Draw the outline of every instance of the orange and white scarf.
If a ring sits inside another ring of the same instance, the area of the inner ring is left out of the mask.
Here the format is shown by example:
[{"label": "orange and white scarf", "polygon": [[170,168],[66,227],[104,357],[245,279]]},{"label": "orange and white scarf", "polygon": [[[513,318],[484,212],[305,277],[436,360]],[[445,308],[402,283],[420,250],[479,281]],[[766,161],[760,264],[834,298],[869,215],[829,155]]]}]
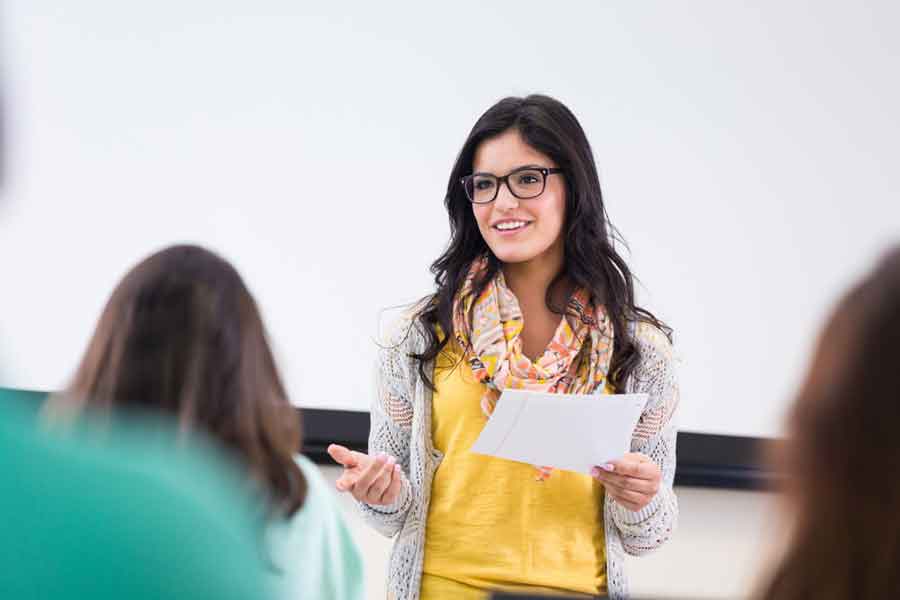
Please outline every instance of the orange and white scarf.
[{"label": "orange and white scarf", "polygon": [[[486,416],[490,416],[502,391],[507,388],[552,393],[589,394],[605,389],[613,348],[614,335],[612,323],[602,305],[595,306],[586,290],[578,288],[567,303],[567,318],[563,316],[553,337],[541,356],[533,361],[523,354],[521,337],[524,321],[518,301],[506,284],[502,271],[498,272],[476,299],[472,289],[487,268],[487,257],[482,257],[474,261],[454,303],[454,334],[476,378],[488,386],[480,404]],[[538,480],[545,480],[553,470],[548,467],[538,467]]]}]

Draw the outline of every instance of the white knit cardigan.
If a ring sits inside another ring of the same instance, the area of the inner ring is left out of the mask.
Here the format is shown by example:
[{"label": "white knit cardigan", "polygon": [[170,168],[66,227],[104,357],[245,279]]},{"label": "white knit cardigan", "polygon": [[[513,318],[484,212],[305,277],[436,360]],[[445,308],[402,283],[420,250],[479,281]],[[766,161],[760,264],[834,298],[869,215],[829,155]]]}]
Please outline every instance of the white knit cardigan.
[{"label": "white knit cardigan", "polygon": [[[371,407],[370,453],[382,451],[395,457],[403,468],[404,479],[399,499],[389,507],[359,503],[365,520],[385,536],[397,536],[390,557],[387,578],[387,599],[392,600],[418,600],[424,559],[425,533],[433,475],[443,456],[432,446],[432,393],[419,377],[417,363],[409,357],[411,352],[421,352],[427,343],[419,325],[406,316],[396,321],[380,345],[377,367],[377,395]],[[678,507],[673,485],[676,462],[676,431],[675,416],[679,398],[672,347],[665,335],[646,323],[630,323],[640,354],[640,363],[626,382],[625,393],[647,393],[648,400],[632,438],[631,450],[649,456],[662,470],[661,487],[655,498],[642,510],[633,513],[605,494],[604,511],[608,596],[613,599],[628,598],[628,585],[624,570],[624,554],[642,555],[658,547],[672,535],[677,521]]]}]

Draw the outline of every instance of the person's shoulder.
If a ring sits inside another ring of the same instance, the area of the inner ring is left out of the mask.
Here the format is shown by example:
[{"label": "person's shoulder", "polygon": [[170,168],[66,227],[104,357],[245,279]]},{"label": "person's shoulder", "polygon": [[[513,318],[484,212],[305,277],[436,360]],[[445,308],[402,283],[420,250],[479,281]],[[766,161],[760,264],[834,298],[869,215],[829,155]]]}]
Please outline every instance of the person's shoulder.
[{"label": "person's shoulder", "polygon": [[300,510],[300,514],[333,509],[336,505],[336,495],[331,491],[331,487],[319,466],[305,456],[298,453],[293,457],[302,472],[307,485],[307,492],[306,499]]},{"label": "person's shoulder", "polygon": [[347,528],[341,508],[341,502],[328,479],[323,473],[321,468],[303,454],[296,454],[293,458],[303,473],[307,486],[306,498],[299,510],[280,526],[288,543],[295,546],[306,546],[310,544],[342,544]]},{"label": "person's shoulder", "polygon": [[294,455],[294,460],[300,469],[309,487],[316,486],[317,489],[325,485],[325,479],[317,465],[311,460],[304,455],[299,453]]},{"label": "person's shoulder", "polygon": [[[184,598],[207,597],[211,591],[220,597],[268,597],[256,539],[258,532],[251,503],[238,500],[243,491],[236,473],[222,477],[221,470],[230,471],[213,449],[172,442],[177,435],[150,422],[133,423],[115,420],[101,427],[84,427],[67,432],[40,433],[26,428],[14,439],[1,436],[4,457],[27,451],[28,464],[18,475],[16,488],[3,491],[3,512],[20,515],[17,524],[41,550],[43,558],[67,573],[65,577],[41,583],[48,591],[66,589],[99,590],[96,582],[103,580],[105,589],[120,589],[133,598],[149,597],[147,590]],[[85,563],[83,546],[90,547],[98,565]],[[101,563],[107,571],[97,580]],[[16,559],[27,562],[28,554]],[[30,566],[23,562],[25,574]]]},{"label": "person's shoulder", "polygon": [[332,490],[327,478],[316,464],[304,455],[297,454],[293,457],[307,480],[307,498],[298,512],[288,520],[275,524],[278,528],[270,529],[268,537],[273,558],[284,574],[280,584],[285,591],[285,596],[301,598],[326,597],[331,598],[354,599],[363,597],[363,566],[361,554],[346,523],[339,498]]},{"label": "person's shoulder", "polygon": [[427,332],[419,317],[431,299],[426,298],[418,302],[391,309],[384,310],[380,316],[378,342],[380,347],[388,349],[401,349],[407,354],[414,352],[420,352],[427,339]]},{"label": "person's shoulder", "polygon": [[640,354],[642,363],[653,362],[671,363],[675,358],[675,352],[670,333],[653,323],[645,320],[636,320],[629,323],[635,343]]}]

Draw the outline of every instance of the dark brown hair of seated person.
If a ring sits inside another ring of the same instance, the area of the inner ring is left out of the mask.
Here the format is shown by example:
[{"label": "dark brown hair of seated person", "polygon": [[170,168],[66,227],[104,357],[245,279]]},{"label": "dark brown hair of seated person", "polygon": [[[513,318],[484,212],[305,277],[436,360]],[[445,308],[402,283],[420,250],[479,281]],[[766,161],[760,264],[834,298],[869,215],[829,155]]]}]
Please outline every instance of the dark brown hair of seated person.
[{"label": "dark brown hair of seated person", "polygon": [[270,496],[273,509],[289,517],[304,503],[307,484],[294,456],[301,447],[300,419],[285,392],[257,305],[236,269],[219,256],[198,246],[172,246],[148,257],[130,271],[112,293],[69,389],[50,400],[47,411],[51,419],[68,419],[86,409],[105,414],[119,409],[167,413],[175,418],[181,431],[203,430],[235,453]]},{"label": "dark brown hair of seated person", "polygon": [[790,414],[788,438],[779,453],[778,465],[786,475],[785,502],[792,522],[788,547],[761,595],[767,600],[900,598],[900,246],[888,253],[871,273],[851,290],[838,305],[820,337],[813,361]]}]

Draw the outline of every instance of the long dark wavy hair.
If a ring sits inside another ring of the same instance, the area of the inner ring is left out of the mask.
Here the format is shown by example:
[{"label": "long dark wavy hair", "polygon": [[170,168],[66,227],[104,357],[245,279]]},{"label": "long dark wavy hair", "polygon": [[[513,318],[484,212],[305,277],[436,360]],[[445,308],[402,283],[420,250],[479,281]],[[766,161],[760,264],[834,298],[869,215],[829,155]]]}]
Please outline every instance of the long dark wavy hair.
[{"label": "long dark wavy hair", "polygon": [[148,257],[131,270],[117,286],[107,304],[68,390],[50,399],[46,412],[51,420],[67,421],[87,410],[97,413],[133,411],[168,414],[176,419],[182,432],[203,431],[233,451],[268,494],[274,509],[287,517],[295,513],[304,503],[308,484],[294,458],[301,446],[301,423],[285,392],[256,302],[233,266],[219,256],[198,246],[172,246]]},{"label": "long dark wavy hair", "polygon": [[797,600],[811,598],[834,600],[900,598],[900,455],[900,440],[897,430],[900,419],[900,246],[895,246],[874,269],[845,295],[822,330],[814,357],[789,415],[789,437],[772,452],[774,468],[785,475],[784,491],[791,535],[786,551],[758,597],[767,600]]},{"label": "long dark wavy hair", "polygon": [[640,359],[639,352],[626,323],[632,321],[644,321],[660,329],[671,339],[672,330],[649,312],[635,304],[634,279],[625,261],[616,250],[616,241],[621,239],[607,216],[591,147],[581,126],[572,112],[559,101],[544,95],[531,95],[524,98],[508,96],[490,107],[476,122],[464,144],[451,171],[444,203],[449,217],[451,236],[447,249],[430,265],[437,290],[421,304],[414,318],[426,336],[427,346],[421,353],[413,353],[422,380],[433,389],[434,385],[426,365],[437,357],[453,336],[453,302],[468,273],[470,264],[480,255],[488,255],[488,266],[483,277],[475,282],[474,293],[479,294],[502,266],[482,237],[460,179],[472,173],[474,155],[482,142],[514,128],[527,144],[551,158],[562,171],[566,186],[566,213],[564,227],[564,270],[553,280],[546,293],[546,302],[549,309],[561,315],[566,315],[565,305],[555,302],[557,287],[566,280],[589,291],[595,302],[604,304],[614,326],[615,338],[609,380],[617,389],[625,383]]}]

